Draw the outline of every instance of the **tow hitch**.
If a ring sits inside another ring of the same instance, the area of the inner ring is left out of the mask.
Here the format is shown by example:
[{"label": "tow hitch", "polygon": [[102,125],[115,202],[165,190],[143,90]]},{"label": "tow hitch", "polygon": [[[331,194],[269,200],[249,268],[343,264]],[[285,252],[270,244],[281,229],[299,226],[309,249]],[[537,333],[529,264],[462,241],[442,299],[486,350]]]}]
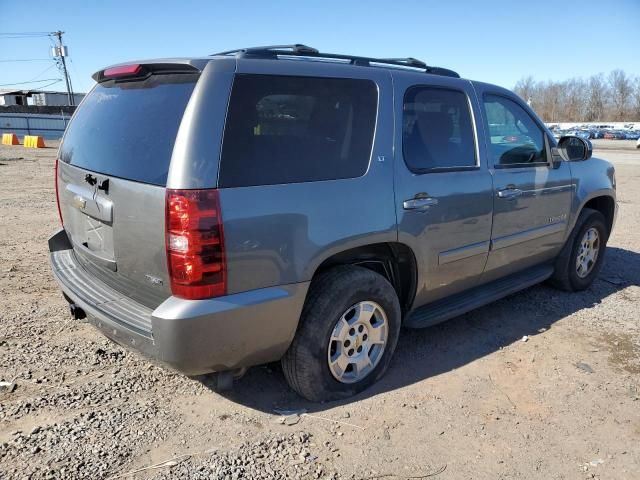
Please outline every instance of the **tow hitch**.
[{"label": "tow hitch", "polygon": [[74,319],[79,320],[84,319],[86,318],[86,314],[84,310],[76,305],[72,303],[69,304],[71,314]]},{"label": "tow hitch", "polygon": [[68,302],[70,310],[71,316],[76,320],[81,320],[86,318],[86,312],[80,307],[75,304],[70,297],[68,297],[63,291],[63,295],[66,301]]}]

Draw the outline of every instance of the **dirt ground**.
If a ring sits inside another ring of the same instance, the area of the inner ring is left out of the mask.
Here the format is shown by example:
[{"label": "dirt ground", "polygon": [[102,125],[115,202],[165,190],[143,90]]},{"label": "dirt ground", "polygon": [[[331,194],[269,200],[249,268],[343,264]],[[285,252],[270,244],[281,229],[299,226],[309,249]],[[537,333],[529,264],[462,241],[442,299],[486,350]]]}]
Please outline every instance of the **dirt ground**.
[{"label": "dirt ground", "polygon": [[640,479],[640,154],[630,142],[602,141],[596,144],[596,155],[613,160],[617,169],[619,213],[601,276],[588,291],[571,295],[540,285],[425,331],[403,331],[391,368],[377,385],[351,400],[328,404],[310,404],[289,391],[278,364],[252,368],[230,393],[215,394],[204,379],[190,379],[157,367],[105,339],[88,324],[70,320],[68,309],[49,271],[46,239],[58,226],[53,184],[55,149],[33,150],[17,146],[0,148],[0,379],[16,385],[0,390],[0,478],[354,478],[523,479]]}]

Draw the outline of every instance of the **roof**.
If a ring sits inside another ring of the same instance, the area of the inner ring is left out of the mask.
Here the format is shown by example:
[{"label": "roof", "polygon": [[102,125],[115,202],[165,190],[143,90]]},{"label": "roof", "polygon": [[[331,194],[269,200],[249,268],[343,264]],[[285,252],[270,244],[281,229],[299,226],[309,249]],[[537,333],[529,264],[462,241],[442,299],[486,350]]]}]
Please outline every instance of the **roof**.
[{"label": "roof", "polygon": [[458,73],[450,69],[428,65],[424,62],[413,57],[399,58],[380,58],[366,57],[342,54],[323,53],[314,48],[300,44],[282,45],[242,48],[216,53],[206,57],[183,57],[148,59],[123,62],[106,67],[96,72],[92,77],[97,82],[104,80],[104,71],[111,68],[139,64],[144,65],[171,66],[180,65],[184,68],[192,68],[200,71],[215,57],[226,57],[239,59],[290,60],[301,60],[329,62],[362,67],[391,68],[421,73],[460,78]]}]

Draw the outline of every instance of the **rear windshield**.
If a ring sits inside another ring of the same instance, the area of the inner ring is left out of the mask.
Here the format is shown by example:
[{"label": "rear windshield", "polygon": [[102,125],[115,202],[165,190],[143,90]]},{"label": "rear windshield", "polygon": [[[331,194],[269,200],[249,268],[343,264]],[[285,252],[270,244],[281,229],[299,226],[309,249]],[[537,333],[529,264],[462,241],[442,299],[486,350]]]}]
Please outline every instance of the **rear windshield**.
[{"label": "rear windshield", "polygon": [[197,75],[188,74],[152,75],[144,81],[115,82],[111,81],[98,84],[86,98],[76,113],[66,132],[61,152],[61,160],[72,165],[95,172],[145,183],[165,186],[170,160],[177,132],[188,101],[195,86]]}]

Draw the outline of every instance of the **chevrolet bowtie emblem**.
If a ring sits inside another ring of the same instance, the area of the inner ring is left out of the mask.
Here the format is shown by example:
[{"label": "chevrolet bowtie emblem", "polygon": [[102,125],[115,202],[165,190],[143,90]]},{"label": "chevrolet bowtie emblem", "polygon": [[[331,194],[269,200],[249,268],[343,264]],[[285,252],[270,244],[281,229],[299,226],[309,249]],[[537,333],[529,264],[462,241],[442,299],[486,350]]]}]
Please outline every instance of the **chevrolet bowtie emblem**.
[{"label": "chevrolet bowtie emblem", "polygon": [[86,200],[78,195],[75,195],[73,199],[74,204],[77,208],[81,209],[84,209],[86,206]]}]

